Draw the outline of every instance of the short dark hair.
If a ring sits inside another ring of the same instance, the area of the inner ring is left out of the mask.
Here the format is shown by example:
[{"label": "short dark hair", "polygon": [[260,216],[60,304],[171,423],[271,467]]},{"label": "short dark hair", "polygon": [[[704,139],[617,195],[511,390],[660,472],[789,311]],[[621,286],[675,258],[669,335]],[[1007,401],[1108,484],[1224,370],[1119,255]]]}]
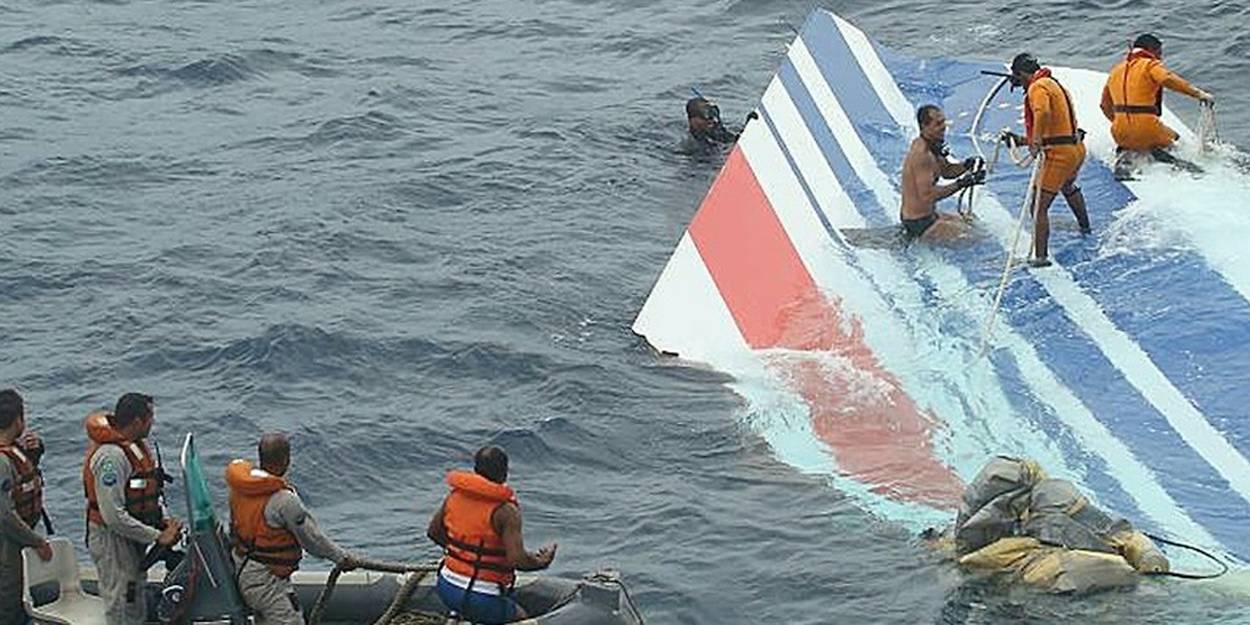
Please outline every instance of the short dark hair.
[{"label": "short dark hair", "polygon": [[1040,69],[1040,64],[1036,58],[1031,54],[1027,52],[1022,52],[1014,57],[1011,63],[1011,71],[1013,74],[1018,73],[1032,74]]},{"label": "short dark hair", "polygon": [[941,112],[941,108],[934,104],[925,104],[918,108],[917,113],[917,120],[919,127],[923,128],[932,118],[934,114]]},{"label": "short dark hair", "polygon": [[149,395],[133,392],[122,395],[119,399],[113,412],[109,415],[108,419],[111,426],[116,429],[125,428],[137,420],[151,417],[153,413],[154,398]]},{"label": "short dark hair", "polygon": [[1156,36],[1150,33],[1143,33],[1136,37],[1132,44],[1133,48],[1141,48],[1154,51],[1160,50],[1162,47],[1162,41]]},{"label": "short dark hair", "polygon": [[20,417],[24,415],[24,403],[22,398],[16,390],[12,389],[5,389],[0,392],[0,429],[6,429],[12,425]]},{"label": "short dark hair", "polygon": [[289,462],[290,454],[290,441],[284,434],[276,432],[264,433],[258,443],[258,460],[262,468]]},{"label": "short dark hair", "polygon": [[508,472],[508,456],[502,449],[496,446],[487,446],[480,449],[475,455],[474,469],[476,473],[494,482],[501,484],[507,482]]}]

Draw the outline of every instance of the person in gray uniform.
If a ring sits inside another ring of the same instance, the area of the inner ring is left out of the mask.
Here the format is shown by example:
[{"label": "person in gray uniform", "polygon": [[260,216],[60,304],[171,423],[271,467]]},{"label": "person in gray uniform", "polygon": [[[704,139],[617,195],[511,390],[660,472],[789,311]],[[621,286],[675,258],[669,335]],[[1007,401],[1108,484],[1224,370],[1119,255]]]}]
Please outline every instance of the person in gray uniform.
[{"label": "person in gray uniform", "polygon": [[27,621],[27,616],[22,605],[23,573],[21,550],[25,547],[32,547],[44,561],[50,560],[53,554],[49,542],[32,530],[43,515],[42,500],[42,478],[37,467],[44,447],[35,434],[26,430],[24,402],[15,389],[0,390],[0,625],[18,625]]},{"label": "person in gray uniform", "polygon": [[283,434],[269,433],[262,436],[258,446],[259,468],[240,458],[227,465],[226,473],[231,513],[231,533],[235,563],[238,568],[237,583],[243,600],[253,612],[256,625],[302,625],[305,620],[289,578],[298,567],[305,551],[317,557],[332,561],[343,571],[351,570],[359,566],[359,559],[349,554],[323,534],[295,490],[285,478],[290,465],[290,443]]},{"label": "person in gray uniform", "polygon": [[182,525],[179,520],[166,517],[162,501],[164,476],[146,442],[154,421],[154,402],[152,397],[137,393],[127,393],[121,397],[112,413],[97,411],[88,415],[85,425],[90,440],[83,473],[87,504],[88,547],[99,576],[100,595],[106,604],[106,618],[109,625],[141,625],[146,619],[146,603],[143,592],[147,572],[140,569],[146,549],[154,544],[169,548],[180,539]]}]

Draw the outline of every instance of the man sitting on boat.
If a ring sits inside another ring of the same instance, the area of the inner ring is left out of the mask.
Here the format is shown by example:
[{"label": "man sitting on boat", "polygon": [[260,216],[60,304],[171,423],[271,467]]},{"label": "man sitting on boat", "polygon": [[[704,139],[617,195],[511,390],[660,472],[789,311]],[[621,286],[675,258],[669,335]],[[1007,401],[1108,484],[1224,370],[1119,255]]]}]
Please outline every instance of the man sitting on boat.
[{"label": "man sitting on boat", "polygon": [[1134,152],[1146,154],[1159,161],[1178,165],[1178,159],[1168,152],[1180,135],[1161,121],[1164,88],[1182,93],[1198,100],[1205,105],[1214,105],[1214,97],[1209,93],[1194,86],[1164,66],[1161,40],[1149,33],[1136,37],[1126,58],[1113,67],[1102,92],[1101,109],[1107,119],[1112,122],[1111,131],[1119,152]]},{"label": "man sitting on boat", "polygon": [[523,620],[529,616],[511,595],[516,571],[532,571],[546,569],[555,557],[557,545],[551,544],[533,553],[527,552],[523,544],[521,511],[514,492],[506,483],[508,475],[508,457],[502,449],[489,445],[476,452],[474,471],[450,471],[446,478],[451,491],[429,522],[427,536],[445,550],[437,584],[438,594],[446,606],[467,621],[489,625]]},{"label": "man sitting on boat", "polygon": [[[903,163],[902,180],[902,203],[900,214],[904,238],[909,242],[919,239],[928,240],[951,239],[961,236],[969,230],[969,223],[959,216],[937,213],[936,203],[972,186],[985,183],[984,165],[978,157],[971,157],[960,163],[950,162],[945,142],[946,118],[940,107],[929,104],[920,107],[917,112],[920,135],[913,140]],[[953,184],[937,185],[939,178],[957,178]]]}]

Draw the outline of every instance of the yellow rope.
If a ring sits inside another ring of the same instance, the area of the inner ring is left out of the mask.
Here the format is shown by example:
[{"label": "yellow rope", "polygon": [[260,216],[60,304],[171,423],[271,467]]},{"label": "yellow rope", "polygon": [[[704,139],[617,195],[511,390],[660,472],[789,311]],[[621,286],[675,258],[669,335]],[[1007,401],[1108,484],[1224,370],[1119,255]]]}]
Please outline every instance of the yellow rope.
[{"label": "yellow rope", "polygon": [[[410,564],[382,561],[360,560],[358,568],[364,570],[402,574],[406,572],[410,574],[386,611],[374,625],[385,625],[393,619],[409,596],[416,588],[425,575],[438,569],[438,564]],[[325,608],[334,592],[337,582],[343,572],[337,565],[331,572],[323,589],[309,614],[308,625],[319,625],[323,616]]]}]

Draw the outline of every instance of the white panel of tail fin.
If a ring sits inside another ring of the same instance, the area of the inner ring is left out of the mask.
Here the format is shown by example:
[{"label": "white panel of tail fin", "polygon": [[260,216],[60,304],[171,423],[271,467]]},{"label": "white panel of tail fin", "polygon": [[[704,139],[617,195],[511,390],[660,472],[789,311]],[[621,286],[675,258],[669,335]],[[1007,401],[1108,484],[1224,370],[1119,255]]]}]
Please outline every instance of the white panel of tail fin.
[{"label": "white panel of tail fin", "polygon": [[890,114],[909,137],[919,132],[914,125],[914,108],[898,88],[892,76],[875,51],[871,42],[866,34],[840,17],[833,15],[834,20],[841,34],[858,63]]},{"label": "white panel of tail fin", "polygon": [[694,244],[689,233],[685,233],[640,312],[633,325],[633,330],[646,339],[659,350],[676,354],[688,359],[709,363],[715,363],[726,358],[737,359],[749,351],[746,344]]}]

